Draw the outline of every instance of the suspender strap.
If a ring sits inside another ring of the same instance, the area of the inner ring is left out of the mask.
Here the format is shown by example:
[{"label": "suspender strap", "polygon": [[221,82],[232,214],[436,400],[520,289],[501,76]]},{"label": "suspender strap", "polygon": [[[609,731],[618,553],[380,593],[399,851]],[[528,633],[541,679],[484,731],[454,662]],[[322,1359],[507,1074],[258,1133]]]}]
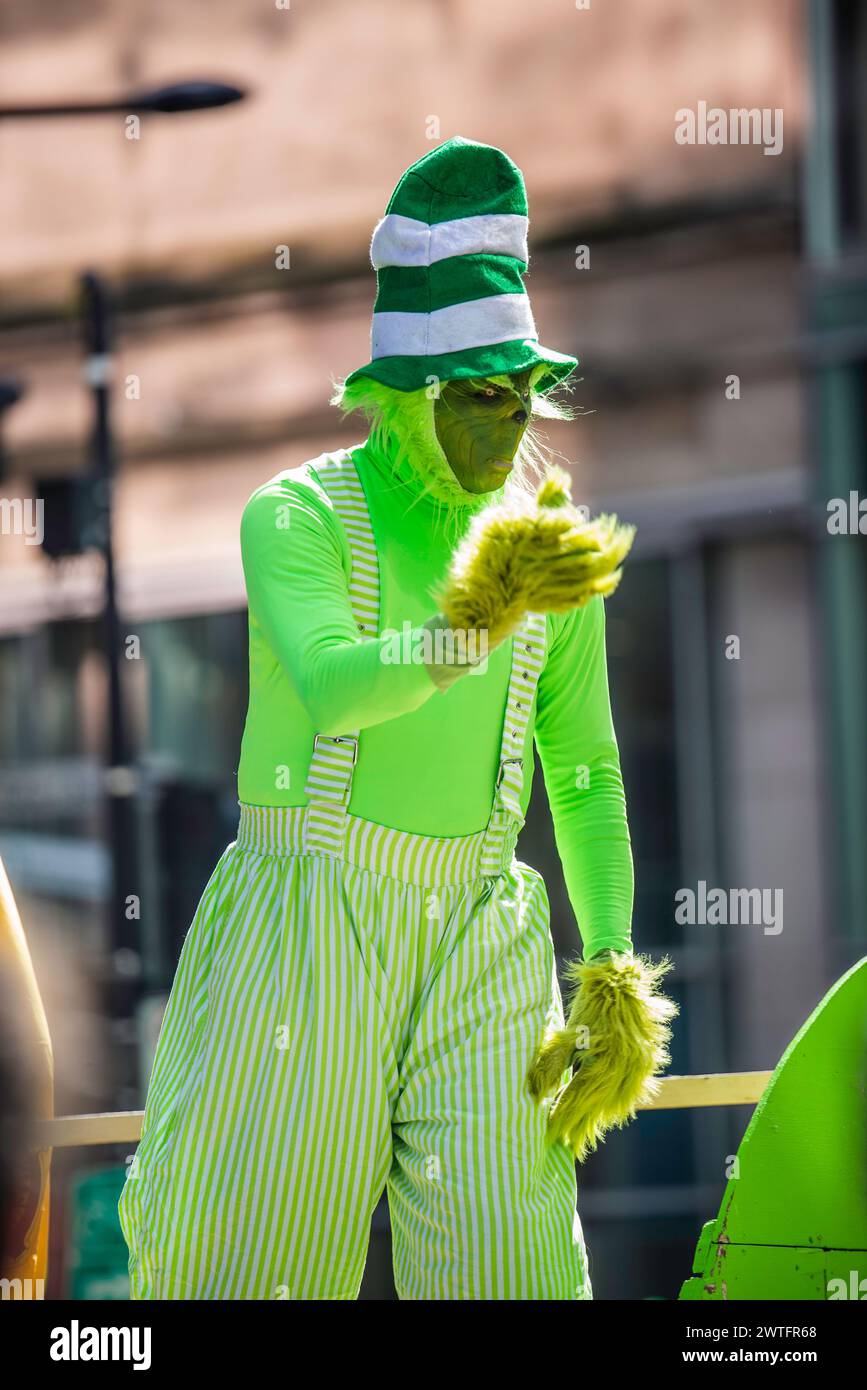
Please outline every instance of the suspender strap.
[{"label": "suspender strap", "polygon": [[378,560],[365,495],[352,457],[348,453],[343,457],[330,459],[326,465],[316,464],[316,475],[332,502],[347,535],[352,557],[349,595],[354,618],[362,637],[377,638],[379,630],[379,575]]},{"label": "suspender strap", "polygon": [[545,659],[547,626],[545,614],[529,613],[513,638],[512,662],[493,805],[482,849],[481,872],[484,876],[496,876],[511,862],[518,834],[524,822],[520,799],[524,781],[523,752],[527,727],[538,681]]},{"label": "suspender strap", "polygon": [[[379,573],[377,556],[365,496],[354,462],[348,453],[315,464],[315,475],[330,499],[347,535],[351,551],[351,572],[349,594],[354,620],[363,639],[370,640],[378,636],[379,614]],[[303,840],[307,848],[340,857],[343,851],[353,776],[358,754],[359,734],[357,730],[336,736],[316,735],[305,788],[308,803]]]}]

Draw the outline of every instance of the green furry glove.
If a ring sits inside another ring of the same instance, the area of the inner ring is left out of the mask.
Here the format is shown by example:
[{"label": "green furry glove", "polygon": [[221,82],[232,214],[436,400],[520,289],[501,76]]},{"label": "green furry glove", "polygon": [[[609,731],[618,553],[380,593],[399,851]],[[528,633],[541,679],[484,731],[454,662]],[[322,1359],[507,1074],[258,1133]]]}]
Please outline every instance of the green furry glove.
[{"label": "green furry glove", "polygon": [[562,469],[553,468],[540,486],[534,499],[517,499],[485,509],[474,520],[468,534],[455,553],[447,580],[436,599],[450,626],[457,630],[478,629],[487,633],[488,649],[492,649],[516,630],[527,612],[564,612],[584,606],[595,594],[612,594],[621,577],[621,565],[632,544],[635,528],[619,524],[615,516],[603,515],[586,522],[571,502],[569,477]]},{"label": "green furry glove", "polygon": [[[610,952],[608,957],[576,962],[568,968],[567,977],[575,988],[566,1024],[544,1040],[527,1079],[530,1091],[536,1101],[556,1092],[548,1117],[549,1139],[564,1142],[582,1162],[611,1128],[620,1127],[635,1116],[637,1107],[650,1101],[660,1090],[657,1075],[670,1061],[667,1045],[671,1034],[669,1022],[679,1012],[674,1002],[658,992],[660,981],[673,966],[667,958],[655,965],[648,958]],[[571,1080],[563,1084],[564,1073],[575,1066]]]}]

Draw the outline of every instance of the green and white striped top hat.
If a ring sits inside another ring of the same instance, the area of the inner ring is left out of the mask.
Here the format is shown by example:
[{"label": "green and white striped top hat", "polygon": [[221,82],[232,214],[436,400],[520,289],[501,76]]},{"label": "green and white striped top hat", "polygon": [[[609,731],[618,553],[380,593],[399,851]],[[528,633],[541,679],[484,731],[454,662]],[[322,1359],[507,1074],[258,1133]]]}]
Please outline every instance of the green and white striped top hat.
[{"label": "green and white striped top hat", "polygon": [[365,375],[405,392],[415,390],[437,380],[498,375],[521,371],[543,363],[551,369],[539,385],[545,391],[574,371],[577,359],[540,346],[524,281],[528,265],[526,193],[522,173],[503,151],[456,136],[432,150],[404,172],[372,237],[371,256],[378,284],[371,331],[371,361],[348,376],[346,385]]}]

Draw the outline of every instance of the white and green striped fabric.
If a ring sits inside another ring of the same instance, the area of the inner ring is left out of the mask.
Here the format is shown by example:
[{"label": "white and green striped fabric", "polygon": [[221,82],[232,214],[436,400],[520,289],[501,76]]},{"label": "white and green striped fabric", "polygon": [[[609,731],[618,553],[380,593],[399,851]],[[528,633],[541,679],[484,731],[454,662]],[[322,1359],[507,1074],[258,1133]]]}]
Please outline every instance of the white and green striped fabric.
[{"label": "white and green striped fabric", "polygon": [[[361,1284],[373,1211],[385,1187],[390,1205],[396,1288],[407,1299],[575,1299],[591,1297],[584,1239],[577,1214],[574,1160],[566,1147],[547,1143],[545,1116],[526,1092],[526,1071],[546,1025],[563,1020],[543,880],[512,856],[520,817],[516,757],[544,653],[544,621],[535,618],[515,642],[498,781],[489,826],[473,836],[441,840],[383,828],[348,812],[357,735],[317,741],[304,809],[241,805],[239,829],[208,882],[184,945],[157,1046],[141,1141],[120,1199],[134,1299],[354,1299]],[[359,630],[376,633],[375,564],[361,485],[349,456],[334,472],[319,475],[350,535],[353,552],[352,604]]]},{"label": "white and green striped fabric", "polygon": [[[354,464],[348,455],[325,456],[317,462],[316,476],[329,497],[346,534],[352,557],[349,597],[357,628],[363,639],[376,638],[379,628],[379,578],[378,561],[365,496]],[[305,849],[339,855],[345,837],[352,778],[358,751],[359,730],[337,736],[316,735],[305,787],[310,804],[305,826]]]}]

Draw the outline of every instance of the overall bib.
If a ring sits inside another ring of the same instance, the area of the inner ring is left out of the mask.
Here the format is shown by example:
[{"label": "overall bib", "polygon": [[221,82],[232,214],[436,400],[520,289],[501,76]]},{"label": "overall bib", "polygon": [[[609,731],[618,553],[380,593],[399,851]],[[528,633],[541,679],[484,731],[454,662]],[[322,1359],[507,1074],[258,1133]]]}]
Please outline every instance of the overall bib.
[{"label": "overall bib", "polygon": [[[545,1140],[545,1112],[531,1101],[524,1078],[546,1027],[563,1019],[542,876],[513,857],[522,818],[520,750],[545,654],[545,619],[532,614],[515,636],[499,766],[489,824],[473,836],[439,839],[386,828],[349,812],[354,767],[364,748],[357,732],[315,739],[302,808],[241,805],[238,832],[211,875],[184,943],[154,1058],[142,1136],[118,1205],[135,1299],[356,1299],[364,1270],[372,1214],[385,1187],[389,1200],[396,1290],[405,1299],[575,1299],[592,1297],[571,1152]],[[318,472],[351,542],[350,600],[362,635],[378,634],[378,565],[364,494],[354,463],[348,455]]]}]

